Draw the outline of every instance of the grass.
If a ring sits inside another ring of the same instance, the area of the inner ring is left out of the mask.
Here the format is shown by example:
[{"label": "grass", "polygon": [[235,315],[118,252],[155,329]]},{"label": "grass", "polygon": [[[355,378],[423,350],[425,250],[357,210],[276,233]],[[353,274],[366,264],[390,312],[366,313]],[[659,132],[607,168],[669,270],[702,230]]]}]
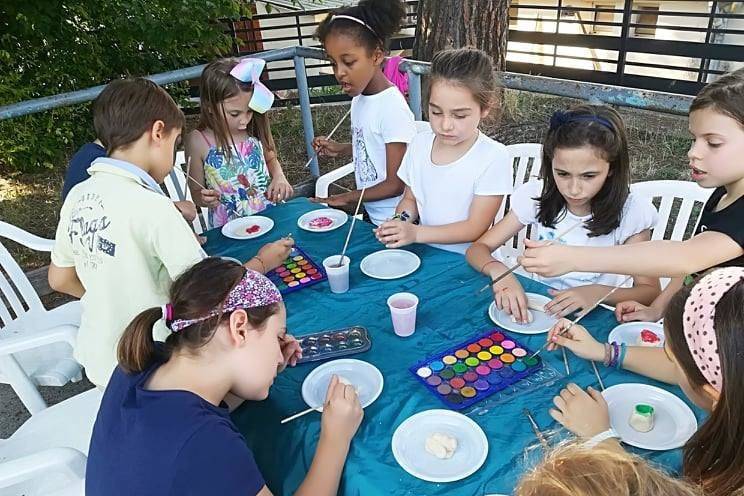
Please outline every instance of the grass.
[{"label": "grass", "polygon": [[[689,146],[686,118],[630,109],[619,109],[628,130],[634,181],[657,179],[688,179],[686,151]],[[66,164],[59,164],[55,169],[36,174],[7,174],[0,179],[0,219],[47,238],[54,237],[60,206],[60,193]],[[562,98],[508,90],[504,98],[503,115],[500,123],[484,122],[481,128],[485,133],[506,144],[525,142],[542,142],[551,113],[579,101]],[[295,184],[309,177],[309,170],[303,167],[307,159],[299,107],[271,110],[272,129],[281,161],[290,182]],[[348,104],[314,106],[312,110],[316,136],[327,134],[348,110]],[[6,246],[24,269],[28,270],[49,264],[49,255],[29,251],[9,242]],[[346,162],[340,159],[321,159],[321,174],[334,169]],[[340,141],[349,141],[351,128],[347,123],[339,128],[334,138]],[[196,117],[190,116],[187,121],[187,132],[196,124]]]}]

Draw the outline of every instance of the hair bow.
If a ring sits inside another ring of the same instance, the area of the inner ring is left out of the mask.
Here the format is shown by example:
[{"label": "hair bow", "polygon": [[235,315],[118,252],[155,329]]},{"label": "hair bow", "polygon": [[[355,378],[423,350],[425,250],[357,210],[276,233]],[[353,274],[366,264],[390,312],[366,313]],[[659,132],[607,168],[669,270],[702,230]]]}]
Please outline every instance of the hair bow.
[{"label": "hair bow", "polygon": [[247,83],[251,83],[253,87],[253,94],[249,103],[249,107],[253,110],[262,114],[269,110],[273,104],[275,96],[260,80],[260,76],[266,64],[265,60],[256,58],[244,58],[230,71],[230,75],[242,82]]}]

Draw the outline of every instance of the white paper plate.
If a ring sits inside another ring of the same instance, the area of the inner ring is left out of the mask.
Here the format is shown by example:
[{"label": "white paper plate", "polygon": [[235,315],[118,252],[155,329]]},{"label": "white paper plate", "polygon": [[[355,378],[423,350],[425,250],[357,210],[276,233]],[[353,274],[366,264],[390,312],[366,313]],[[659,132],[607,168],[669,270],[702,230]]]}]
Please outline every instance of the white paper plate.
[{"label": "white paper plate", "polygon": [[[274,221],[267,217],[256,215],[235,219],[223,225],[221,230],[223,235],[229,238],[241,240],[251,239],[259,237],[271,231],[274,225]],[[260,227],[258,231],[251,233],[245,231],[253,225]]]},{"label": "white paper plate", "polygon": [[[392,449],[395,459],[402,468],[412,475],[423,480],[440,483],[456,481],[470,476],[482,466],[488,454],[488,441],[482,429],[473,420],[459,413],[443,409],[434,409],[421,412],[406,419],[394,432],[392,440]],[[451,459],[439,459],[425,451],[425,441],[433,433],[442,433],[458,439],[458,447]]]},{"label": "white paper plate", "polygon": [[[620,435],[623,442],[639,448],[651,450],[667,450],[679,448],[684,445],[697,429],[697,421],[692,411],[680,398],[669,392],[654,386],[635,383],[625,383],[609,387],[602,393],[609,406],[611,427]],[[629,419],[637,403],[649,404],[654,407],[655,415],[654,429],[646,433],[638,432],[630,426]]]},{"label": "white paper plate", "polygon": [[[489,316],[494,323],[507,330],[522,334],[538,334],[547,332],[554,326],[558,319],[543,312],[536,310],[530,309],[534,320],[528,324],[524,324],[512,322],[511,315],[497,308],[495,302],[491,301],[488,311]],[[543,295],[532,293],[525,293],[530,303],[535,306],[543,306],[551,301],[551,299]]]},{"label": "white paper plate", "polygon": [[394,249],[384,249],[366,256],[361,262],[360,267],[361,271],[366,275],[373,278],[387,280],[395,279],[407,276],[416,271],[421,266],[421,259],[415,254],[406,250]]},{"label": "white paper plate", "polygon": [[641,332],[645,329],[649,330],[655,333],[661,340],[656,346],[661,347],[664,345],[665,338],[663,325],[655,322],[629,322],[616,326],[610,333],[608,337],[608,342],[624,343],[629,346],[639,346],[639,340]]},{"label": "white paper plate", "polygon": [[356,387],[361,405],[365,408],[374,402],[382,392],[384,381],[381,372],[373,365],[365,361],[353,359],[338,359],[326,363],[313,370],[304,380],[301,391],[303,399],[310,407],[317,407],[321,411],[327,395],[328,387],[333,374],[342,376]]},{"label": "white paper plate", "polygon": [[[340,227],[346,223],[348,219],[348,215],[343,211],[335,209],[320,209],[305,213],[298,219],[297,224],[301,229],[312,232],[326,232],[334,230]],[[333,223],[325,227],[313,227],[309,224],[314,220],[320,217],[325,217],[331,220]]]}]

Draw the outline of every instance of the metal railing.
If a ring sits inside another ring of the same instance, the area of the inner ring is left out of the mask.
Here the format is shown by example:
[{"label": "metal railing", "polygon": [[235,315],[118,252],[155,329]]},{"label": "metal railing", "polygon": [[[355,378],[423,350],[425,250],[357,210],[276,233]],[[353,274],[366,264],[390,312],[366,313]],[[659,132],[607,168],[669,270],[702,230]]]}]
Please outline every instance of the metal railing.
[{"label": "metal railing", "polygon": [[[497,74],[505,88],[524,91],[535,92],[641,109],[651,110],[675,114],[686,114],[692,99],[690,96],[589,83],[506,72]],[[302,47],[291,47],[250,55],[268,61],[292,60],[294,68],[306,148],[308,158],[313,157],[310,166],[311,175],[316,178],[319,174],[319,166],[312,147],[314,132],[311,110],[309,89],[305,59],[326,60],[325,51],[316,48]],[[101,92],[105,86],[101,85],[82,90],[30,100],[0,107],[0,120],[16,117],[91,101]],[[418,120],[422,115],[421,89],[422,77],[429,72],[430,64],[426,62],[406,60],[399,67],[409,75],[409,104]],[[199,65],[148,76],[153,81],[162,85],[199,77],[205,65]]]},{"label": "metal railing", "polygon": [[[588,7],[571,5],[572,0],[511,0],[507,71],[693,95],[714,77],[727,71],[726,64],[744,62],[744,2],[683,0],[674,2],[656,1],[652,6],[648,1],[620,0],[597,0]],[[311,36],[317,26],[316,15],[327,13],[326,9],[256,15],[238,21],[251,27],[237,27],[233,21],[227,21],[232,36],[252,41],[242,49],[235,44],[235,55],[245,55],[258,46],[267,48],[290,41],[301,46],[319,46]],[[414,39],[410,34],[393,38],[392,50],[406,50],[412,48]],[[407,1],[408,12],[404,28],[410,30],[416,27],[416,1]],[[307,65],[308,69],[327,68],[327,63]],[[269,74],[283,69],[271,68]],[[287,81],[276,82],[286,87]]]}]

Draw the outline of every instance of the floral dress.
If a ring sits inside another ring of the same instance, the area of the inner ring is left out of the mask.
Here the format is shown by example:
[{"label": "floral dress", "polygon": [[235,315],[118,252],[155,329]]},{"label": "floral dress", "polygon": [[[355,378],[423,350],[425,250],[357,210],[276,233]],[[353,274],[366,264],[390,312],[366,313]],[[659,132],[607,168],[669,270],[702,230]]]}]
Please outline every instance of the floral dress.
[{"label": "floral dress", "polygon": [[209,209],[209,224],[211,228],[219,227],[236,218],[252,215],[262,211],[273,204],[266,198],[265,194],[271,181],[260,140],[254,137],[249,137],[245,140],[236,144],[229,159],[221,148],[213,144],[202,134],[210,147],[204,161],[204,172],[207,188],[215,190],[220,193],[220,204],[215,208]]}]

